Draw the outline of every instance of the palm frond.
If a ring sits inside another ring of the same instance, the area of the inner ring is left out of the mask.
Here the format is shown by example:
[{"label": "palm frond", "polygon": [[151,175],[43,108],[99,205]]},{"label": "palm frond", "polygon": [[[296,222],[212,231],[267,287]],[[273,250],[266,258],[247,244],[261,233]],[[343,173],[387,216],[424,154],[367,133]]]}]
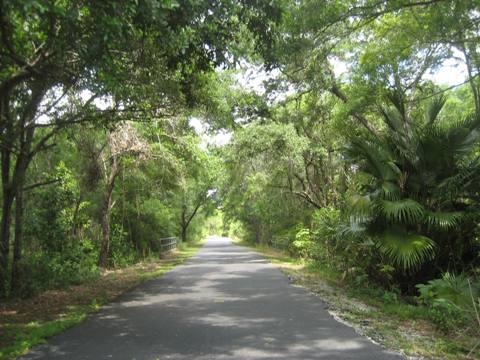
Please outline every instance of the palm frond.
[{"label": "palm frond", "polygon": [[365,224],[357,219],[356,217],[352,216],[351,215],[348,222],[344,223],[340,226],[338,231],[338,235],[343,236],[357,236],[365,233],[366,229]]},{"label": "palm frond", "polygon": [[445,133],[445,144],[450,152],[456,156],[460,156],[468,154],[474,150],[480,139],[480,116],[474,115],[447,125],[447,129],[444,129]]},{"label": "palm frond", "polygon": [[445,304],[456,307],[465,311],[470,311],[472,314],[475,313],[474,305],[471,300],[473,295],[474,299],[480,292],[479,286],[471,286],[469,279],[465,274],[460,274],[456,275],[447,271],[440,279],[431,280],[426,284],[420,284],[416,286],[419,290],[420,294],[419,299],[431,306],[441,306]]},{"label": "palm frond", "polygon": [[399,115],[405,120],[406,115],[405,102],[404,96],[401,92],[397,91],[392,91],[387,94],[387,98],[389,101],[393,106]]},{"label": "palm frond", "polygon": [[384,199],[389,200],[398,200],[400,196],[400,189],[396,182],[386,181],[381,184],[382,194]]},{"label": "palm frond", "polygon": [[444,230],[452,229],[458,226],[461,218],[463,214],[460,212],[442,212],[436,211],[438,212],[427,212],[426,217],[426,221],[430,226]]},{"label": "palm frond", "polygon": [[412,199],[404,199],[400,200],[385,200],[381,201],[382,210],[384,214],[390,222],[401,223],[413,223],[421,221],[424,216],[425,210],[421,204],[416,201]]},{"label": "palm frond", "polygon": [[369,195],[363,196],[355,195],[349,198],[348,202],[350,206],[350,210],[352,217],[356,221],[362,222],[371,217],[374,211],[375,206]]},{"label": "palm frond", "polygon": [[396,131],[402,131],[404,130],[405,122],[402,116],[398,111],[397,109],[393,108],[381,108],[381,112],[384,118],[385,123],[391,130]]},{"label": "palm frond", "polygon": [[473,182],[473,184],[477,183],[480,176],[478,168],[479,170],[478,160],[475,160],[467,163],[458,169],[455,175],[448,177],[444,179],[438,184],[437,189],[440,194],[447,195],[451,197],[456,196],[466,190]]},{"label": "palm frond", "polygon": [[405,271],[414,270],[427,260],[432,258],[434,254],[434,247],[435,245],[432,239],[418,234],[409,234],[403,231],[396,231],[392,229],[386,232],[379,238],[380,242],[380,250],[397,266],[401,268]]},{"label": "palm frond", "polygon": [[387,181],[396,181],[397,175],[400,171],[394,161],[392,161],[392,155],[388,147],[380,141],[369,141],[355,140],[351,142],[349,150],[348,150],[350,157],[360,159],[362,160],[362,166],[363,170],[380,180]]},{"label": "palm frond", "polygon": [[427,107],[425,117],[426,124],[429,126],[432,126],[438,118],[438,116],[440,112],[445,104],[446,100],[447,100],[445,96],[443,94],[434,98],[433,98],[429,105]]}]

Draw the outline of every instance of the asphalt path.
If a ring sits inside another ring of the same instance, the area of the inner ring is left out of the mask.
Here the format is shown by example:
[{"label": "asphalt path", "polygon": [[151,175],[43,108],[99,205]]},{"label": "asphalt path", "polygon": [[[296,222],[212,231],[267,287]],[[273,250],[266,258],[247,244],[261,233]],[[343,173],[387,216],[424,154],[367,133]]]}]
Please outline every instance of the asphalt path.
[{"label": "asphalt path", "polygon": [[123,359],[132,360],[229,359],[281,359],[288,360],[325,359],[403,359],[398,355],[391,353],[358,334],[351,328],[335,320],[325,309],[325,305],[320,299],[301,287],[293,286],[285,275],[258,254],[233,244],[228,238],[210,237],[196,256],[159,278],[148,282],[125,294],[116,301],[105,306],[81,324],[51,338],[46,345],[36,347],[21,359]]}]

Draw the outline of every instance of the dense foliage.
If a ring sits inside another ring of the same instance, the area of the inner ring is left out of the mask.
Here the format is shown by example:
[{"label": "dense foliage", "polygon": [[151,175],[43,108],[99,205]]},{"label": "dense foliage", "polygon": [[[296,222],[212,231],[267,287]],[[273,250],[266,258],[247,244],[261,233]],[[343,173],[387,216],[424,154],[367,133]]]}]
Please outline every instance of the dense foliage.
[{"label": "dense foliage", "polygon": [[[225,219],[230,222],[230,233],[279,248],[341,274],[343,279],[362,286],[376,286],[435,308],[437,321],[445,328],[474,323],[477,302],[480,262],[479,213],[479,159],[480,129],[478,39],[478,1],[334,1],[322,4],[317,1],[288,2],[276,45],[277,73],[266,81],[262,95],[269,109],[235,131],[232,142],[222,151],[226,162],[222,191]],[[455,76],[448,64],[456,64]]]},{"label": "dense foliage", "polygon": [[[183,241],[202,237],[202,229],[219,229],[218,218],[223,219],[223,231],[258,243],[269,244],[341,274],[342,278],[363,286],[376,286],[437,310],[438,322],[447,328],[451,319],[463,324],[473,319],[480,273],[480,56],[478,52],[480,2],[476,0],[366,0],[306,1],[204,0],[84,1],[0,0],[0,164],[1,168],[0,271],[0,296],[28,295],[49,288],[64,286],[96,276],[102,268],[125,266],[159,253],[158,238],[177,235]],[[233,136],[228,145],[215,147],[207,143],[219,134]],[[241,69],[266,79],[251,88]],[[446,321],[442,313],[452,314]]]},{"label": "dense foliage", "polygon": [[221,113],[220,103],[207,93],[216,80],[215,68],[234,66],[250,50],[270,63],[274,31],[280,18],[280,9],[274,2],[226,1],[92,1],[9,0],[0,2],[0,157],[2,188],[0,196],[2,204],[0,227],[0,297],[15,294],[25,295],[34,291],[78,281],[95,274],[101,268],[128,264],[151,253],[158,253],[158,239],[163,236],[201,236],[193,230],[205,206],[211,179],[208,155],[199,147],[200,139],[187,120],[192,114]]}]

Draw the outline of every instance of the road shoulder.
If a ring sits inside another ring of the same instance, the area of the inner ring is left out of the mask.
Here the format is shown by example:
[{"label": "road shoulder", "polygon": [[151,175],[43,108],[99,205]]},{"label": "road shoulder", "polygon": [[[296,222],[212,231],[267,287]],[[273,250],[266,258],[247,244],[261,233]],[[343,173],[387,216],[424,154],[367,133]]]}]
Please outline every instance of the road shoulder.
[{"label": "road shoulder", "polygon": [[352,327],[360,334],[390,350],[404,354],[409,359],[444,359],[448,360],[461,359],[478,359],[479,353],[470,358],[466,356],[477,339],[466,334],[447,334],[443,333],[427,320],[421,318],[421,314],[411,317],[417,307],[405,304],[391,304],[376,297],[368,298],[368,291],[355,291],[345,284],[332,278],[319,269],[301,260],[293,258],[282,252],[266,246],[255,246],[249,243],[241,241],[233,241],[237,245],[246,247],[263,255],[274,265],[287,275],[291,282],[295,285],[304,287],[327,303],[329,313],[339,321]]}]

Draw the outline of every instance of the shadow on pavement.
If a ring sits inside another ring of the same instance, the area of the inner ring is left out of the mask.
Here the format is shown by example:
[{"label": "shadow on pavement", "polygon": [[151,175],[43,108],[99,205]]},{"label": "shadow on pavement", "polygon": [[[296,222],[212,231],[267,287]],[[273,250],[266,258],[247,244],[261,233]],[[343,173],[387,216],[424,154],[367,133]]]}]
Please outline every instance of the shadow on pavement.
[{"label": "shadow on pavement", "polygon": [[229,239],[212,237],[195,257],[158,279],[149,282],[122,296],[83,323],[51,339],[48,344],[36,348],[22,359],[133,359],[138,360],[175,359],[283,359],[287,360],[324,359],[401,359],[399,355],[390,353],[357,334],[350,328],[334,320],[327,312],[324,305],[318,298],[301,288],[292,286],[282,273],[257,254],[231,244]]}]

